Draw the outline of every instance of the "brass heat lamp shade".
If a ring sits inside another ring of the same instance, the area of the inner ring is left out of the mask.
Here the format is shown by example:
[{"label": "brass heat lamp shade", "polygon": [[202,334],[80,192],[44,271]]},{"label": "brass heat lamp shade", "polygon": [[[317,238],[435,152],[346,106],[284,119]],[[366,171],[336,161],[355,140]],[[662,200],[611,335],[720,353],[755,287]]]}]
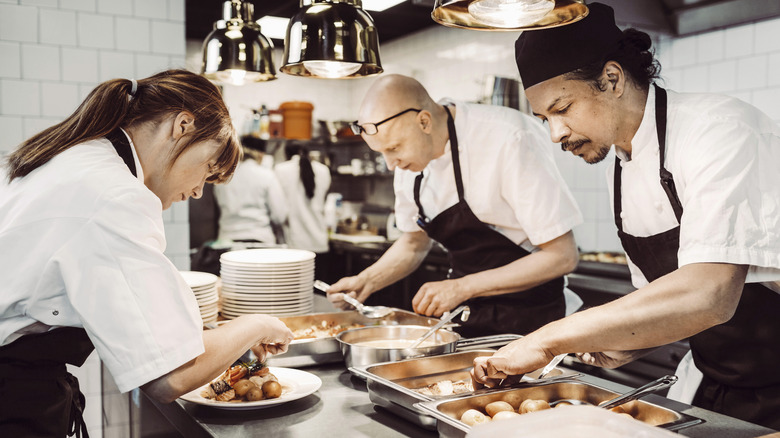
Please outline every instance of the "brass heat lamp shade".
[{"label": "brass heat lamp shade", "polygon": [[350,78],[372,76],[383,72],[379,57],[378,33],[369,14],[362,9],[360,0],[301,0],[301,7],[291,19],[287,29],[284,51],[282,72],[292,75],[308,77],[333,78]]},{"label": "brass heat lamp shade", "polygon": [[251,3],[232,0],[223,3],[223,19],[215,22],[214,29],[207,37],[203,45],[203,54],[202,75],[212,80],[235,85],[242,85],[248,82],[260,82],[276,79],[276,74],[272,59],[273,47],[271,41],[262,34],[260,27],[252,18],[253,7]]},{"label": "brass heat lamp shade", "polygon": [[566,25],[580,20],[589,14],[584,0],[549,0],[550,8],[539,17],[531,18],[530,22],[520,20],[514,23],[510,19],[513,14],[497,11],[496,19],[503,21],[499,24],[480,18],[475,14],[479,9],[480,4],[489,4],[505,6],[510,6],[514,4],[531,3],[544,3],[544,0],[435,0],[434,7],[431,16],[434,21],[445,26],[465,29],[489,31],[520,31],[544,29]]}]

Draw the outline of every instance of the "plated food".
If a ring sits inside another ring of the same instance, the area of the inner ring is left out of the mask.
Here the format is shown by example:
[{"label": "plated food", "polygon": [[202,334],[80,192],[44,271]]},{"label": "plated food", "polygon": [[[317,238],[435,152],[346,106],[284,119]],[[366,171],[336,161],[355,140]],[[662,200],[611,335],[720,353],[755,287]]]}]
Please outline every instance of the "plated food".
[{"label": "plated food", "polygon": [[204,387],[200,395],[207,399],[225,402],[257,401],[281,397],[283,389],[277,378],[264,363],[253,362],[246,364],[242,363],[229,368],[224,373]]},{"label": "plated food", "polygon": [[[322,383],[321,379],[312,373],[296,369],[276,367],[265,367],[261,375],[254,375],[250,372],[242,376],[239,369],[231,367],[217,379],[180,397],[185,401],[216,408],[232,410],[264,409],[303,398],[317,391]],[[221,397],[217,398],[217,391],[213,388],[212,384],[219,386]],[[253,387],[243,381],[251,382],[257,390],[252,391]],[[281,392],[276,396],[277,389],[275,384],[279,385]],[[259,376],[262,380],[257,379],[251,380]],[[222,385],[230,386],[229,390]],[[258,394],[258,390],[262,393],[262,397]],[[274,376],[275,380],[270,377]]]}]

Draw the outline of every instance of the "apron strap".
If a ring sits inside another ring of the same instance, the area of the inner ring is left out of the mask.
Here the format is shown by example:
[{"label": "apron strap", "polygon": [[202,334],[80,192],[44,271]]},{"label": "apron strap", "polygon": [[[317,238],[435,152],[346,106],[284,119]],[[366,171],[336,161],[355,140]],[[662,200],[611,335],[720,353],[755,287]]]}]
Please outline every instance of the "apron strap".
[{"label": "apron strap", "polygon": [[135,161],[129,141],[126,134],[119,127],[114,130],[105,136],[112,144],[118,154],[127,166],[133,175],[137,177]]},{"label": "apron strap", "polygon": [[[463,201],[464,197],[464,188],[462,180],[461,169],[459,160],[458,141],[453,118],[450,111],[445,104],[444,108],[447,113],[448,119],[448,130],[454,174],[458,196],[458,202]],[[415,178],[414,187],[414,200],[418,208],[418,213],[417,224],[423,229],[431,220],[425,216],[423,208],[420,201],[420,195],[421,183],[424,177],[424,173],[420,172]]]},{"label": "apron strap", "polygon": [[[656,92],[656,98],[655,105],[657,134],[659,145],[659,169],[661,185],[665,192],[679,223],[682,216],[683,208],[678,196],[674,182],[672,173],[665,168],[665,161],[667,114],[667,94],[665,89],[654,84]],[[621,161],[616,155],[615,160],[613,185],[614,195],[613,203],[615,223],[619,231],[623,232],[621,213],[622,209],[621,172],[622,173]]]}]

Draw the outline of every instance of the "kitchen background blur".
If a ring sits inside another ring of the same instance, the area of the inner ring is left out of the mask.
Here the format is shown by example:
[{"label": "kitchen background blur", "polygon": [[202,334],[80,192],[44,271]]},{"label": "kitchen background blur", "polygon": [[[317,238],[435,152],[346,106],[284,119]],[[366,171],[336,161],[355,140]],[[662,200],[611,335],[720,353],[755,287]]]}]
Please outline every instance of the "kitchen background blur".
[{"label": "kitchen background blur", "polygon": [[[189,28],[188,19],[206,6],[183,0],[0,0],[0,156],[10,151],[24,139],[68,116],[97,83],[112,78],[143,78],[165,68],[184,68],[200,72],[203,37],[187,38],[199,31]],[[766,15],[743,22],[729,12],[734,23],[715,20],[685,36],[659,25],[658,17],[644,16],[643,0],[612,0],[619,24],[637,26],[652,33],[666,86],[678,92],[722,92],[751,103],[780,122],[780,8],[775,1],[739,1],[767,5]],[[322,160],[331,163],[334,178],[331,191],[341,193],[350,213],[364,213],[382,234],[393,205],[392,176],[359,137],[342,136],[332,122],[355,120],[361,99],[374,78],[339,80],[294,77],[279,72],[275,81],[238,86],[224,85],[224,95],[238,129],[244,134],[254,129],[253,110],[276,110],[285,102],[308,102],[312,104],[310,145]],[[494,77],[518,79],[514,59],[514,44],[518,32],[480,32],[444,27],[431,23],[416,31],[387,38],[377,19],[383,71],[410,75],[423,83],[435,99],[446,97],[473,102],[490,102]],[[613,162],[608,158],[598,165],[584,166],[580,159],[556,150],[555,156],[560,169],[585,215],[585,223],[574,230],[581,251],[620,251],[606,190],[605,169]],[[139,436],[129,412],[138,395],[120,396],[94,354],[83,368],[74,370],[87,397],[87,421],[92,437]],[[210,238],[209,229],[214,220],[205,199],[176,204],[164,213],[168,256],[180,270],[189,270],[191,250]],[[416,6],[409,0],[400,6],[425,17],[431,6]],[[207,2],[215,21],[221,18],[221,1]],[[277,69],[281,66],[282,42],[277,40],[274,58]],[[287,140],[279,137],[269,143],[275,149]],[[707,1],[697,3],[736,3]]]}]

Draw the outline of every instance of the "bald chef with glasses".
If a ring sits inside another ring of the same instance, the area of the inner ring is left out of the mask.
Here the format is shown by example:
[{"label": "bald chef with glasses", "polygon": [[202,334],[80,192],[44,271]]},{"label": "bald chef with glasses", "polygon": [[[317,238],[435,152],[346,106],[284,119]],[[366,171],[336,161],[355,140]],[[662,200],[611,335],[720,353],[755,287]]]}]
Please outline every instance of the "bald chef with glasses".
[{"label": "bald chef with glasses", "polygon": [[[376,80],[361,105],[358,122],[352,125],[352,130],[361,135],[372,150],[382,153],[389,169],[394,170],[395,211],[397,226],[404,233],[376,262],[355,276],[343,278],[328,289],[328,298],[339,307],[347,307],[342,294],[347,293],[363,302],[372,294],[410,275],[422,262],[435,241],[447,249],[451,270],[447,279],[423,284],[412,300],[413,309],[419,314],[438,317],[463,303],[470,306],[470,316],[457,331],[466,337],[503,333],[525,334],[566,314],[567,301],[564,297],[564,276],[576,267],[578,254],[571,229],[582,222],[582,215],[554,163],[550,141],[542,125],[531,117],[510,108],[444,100],[436,103],[417,80],[399,75],[387,75]],[[567,290],[570,311],[582,304],[579,297]]]}]

